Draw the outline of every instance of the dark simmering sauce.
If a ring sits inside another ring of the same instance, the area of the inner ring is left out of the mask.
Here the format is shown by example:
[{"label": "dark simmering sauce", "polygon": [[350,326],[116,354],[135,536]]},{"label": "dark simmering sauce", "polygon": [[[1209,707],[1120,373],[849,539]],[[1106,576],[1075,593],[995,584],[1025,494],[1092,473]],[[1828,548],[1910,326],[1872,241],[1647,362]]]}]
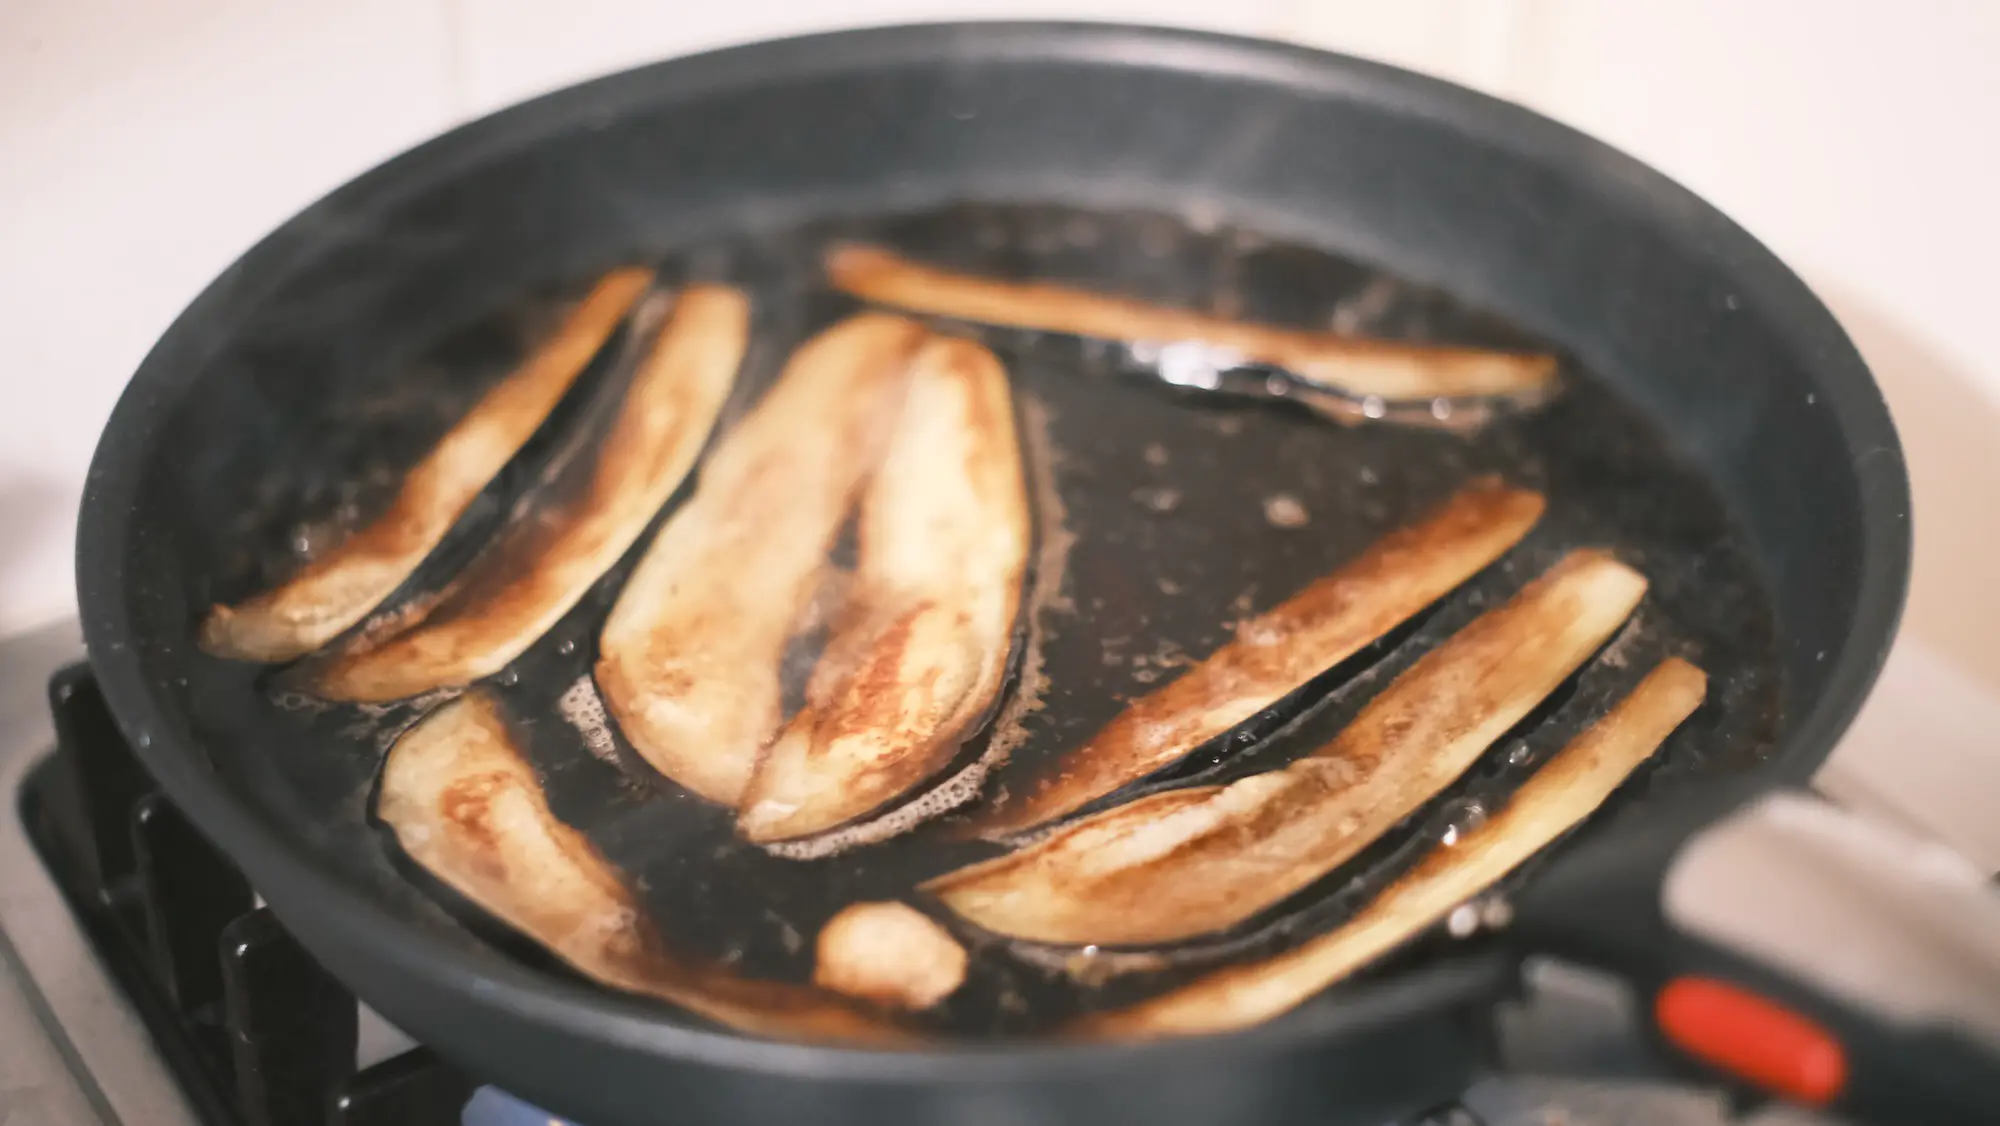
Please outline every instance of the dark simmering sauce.
[{"label": "dark simmering sauce", "polygon": [[[730,812],[690,796],[648,769],[575,686],[590,674],[604,617],[650,534],[556,626],[487,686],[505,703],[557,816],[580,829],[629,880],[667,942],[751,976],[805,983],[812,978],[813,937],[838,910],[854,901],[903,899],[929,911],[913,884],[1000,849],[970,838],[953,803],[986,801],[1091,736],[1126,705],[1216,649],[1239,619],[1270,607],[1484,473],[1545,493],[1548,512],[1519,546],[1425,613],[1321,679],[1312,697],[1254,721],[1258,738],[1225,740],[1130,792],[1264,771],[1324,744],[1390,677],[1575,547],[1601,546],[1644,573],[1651,589],[1625,631],[1458,782],[1383,840],[1294,898],[1226,933],[1159,950],[1038,947],[995,938],[936,911],[972,955],[967,985],[918,1022],[955,1035],[1034,1033],[1079,1011],[1158,991],[1203,967],[1271,951],[1335,924],[1441,840],[1478,817],[1669,653],[1709,672],[1709,700],[1603,813],[1610,818],[1642,795],[1740,772],[1772,747],[1781,723],[1771,610],[1743,538],[1711,489],[1638,411],[1568,362],[1556,398],[1464,433],[1392,421],[1341,426],[1287,404],[1206,397],[1149,377],[1124,347],[1016,330],[945,326],[982,337],[1010,368],[1039,539],[1019,654],[994,720],[902,814],[779,856],[736,838]],[[753,403],[797,343],[859,306],[819,281],[819,257],[833,240],[866,239],[922,260],[991,276],[1048,279],[1244,319],[1380,337],[1562,352],[1437,293],[1322,252],[1156,216],[968,206],[939,213],[831,225],[696,247],[661,264],[664,277],[722,280],[743,287],[755,301],[752,348],[717,433]],[[386,503],[400,474],[550,318],[554,292],[532,296],[434,345],[407,378],[345,401],[322,426],[338,457],[277,465],[239,509],[236,538],[190,601],[203,606],[256,591]],[[271,767],[321,803],[298,813],[334,837],[360,829],[381,751],[428,703],[371,708],[310,704],[285,691],[283,673],[260,673],[267,713],[238,721],[274,743]],[[429,598],[504,519],[531,518],[539,497],[561,498],[623,380],[616,338],[552,421],[391,604]],[[825,612],[801,634],[785,667],[791,709],[826,635]],[[376,867],[414,882],[456,912],[468,910],[394,855],[393,837],[375,833]],[[217,664],[214,692],[248,677]]]}]

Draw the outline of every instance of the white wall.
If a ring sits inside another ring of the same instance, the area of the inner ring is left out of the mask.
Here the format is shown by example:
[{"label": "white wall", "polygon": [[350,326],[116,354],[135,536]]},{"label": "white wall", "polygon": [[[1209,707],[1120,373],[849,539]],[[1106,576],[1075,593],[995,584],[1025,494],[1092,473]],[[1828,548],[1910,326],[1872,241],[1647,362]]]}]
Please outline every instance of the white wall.
[{"label": "white wall", "polygon": [[997,0],[342,0],[0,0],[0,458],[0,635],[69,612],[72,515],[95,436],[125,378],[178,309],[253,239],[341,180],[451,123],[560,84],[650,58],[802,29],[919,19],[1011,15],[1144,20],[1298,38],[1430,71],[1527,103],[1625,147],[1702,192],[1789,258],[1834,305],[1878,370],[1907,438],[1918,490],[1919,572],[1907,634],[1976,690],[2000,687],[2000,611],[1981,561],[2000,544],[2000,520],[1986,496],[1999,478],[2000,356],[1985,340],[1990,267],[2000,256],[2000,71],[2000,4],[1974,0],[1077,0],[1062,3]]}]

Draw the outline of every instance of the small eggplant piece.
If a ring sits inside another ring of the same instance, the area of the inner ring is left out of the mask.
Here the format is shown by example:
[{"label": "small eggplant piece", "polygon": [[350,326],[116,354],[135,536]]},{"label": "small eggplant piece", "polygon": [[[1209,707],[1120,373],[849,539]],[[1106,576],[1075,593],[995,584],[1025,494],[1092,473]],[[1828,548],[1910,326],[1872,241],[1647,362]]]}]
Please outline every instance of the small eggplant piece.
[{"label": "small eggplant piece", "polygon": [[1706,674],[1683,660],[1672,657],[1655,668],[1616,708],[1565,747],[1513,794],[1501,811],[1448,847],[1440,847],[1345,924],[1294,949],[1258,962],[1224,969],[1134,1005],[1084,1016],[1064,1030],[1067,1036],[1089,1040],[1214,1033],[1243,1028],[1286,1012],[1436,924],[1461,904],[1486,890],[1543,848],[1588,818],[1702,702],[1706,692]]},{"label": "small eggplant piece", "polygon": [[499,543],[478,558],[439,605],[413,627],[374,647],[336,655],[310,672],[307,688],[327,699],[384,702],[465,684],[499,671],[549,629],[625,554],[692,468],[729,393],[747,343],[750,313],[748,300],[735,289],[696,284],[679,295],[666,322],[633,375],[617,416],[598,449],[588,484],[574,501],[510,526]]},{"label": "small eggplant piece", "polygon": [[862,483],[879,460],[902,401],[912,360],[927,335],[915,322],[882,314],[861,314],[822,332],[797,350],[776,383],[707,460],[694,494],[665,524],[627,582],[602,631],[596,677],[610,712],[638,753],[664,776],[709,801],[737,806],[760,753],[780,726],[780,660],[802,612],[819,586],[826,555]]},{"label": "small eggplant piece", "polygon": [[914,1039],[882,1018],[837,997],[805,986],[743,978],[721,967],[694,963],[672,955],[641,915],[640,906],[619,876],[580,832],[553,816],[534,770],[516,744],[499,704],[489,695],[475,690],[443,706],[399,738],[386,759],[376,810],[412,860],[473,903],[544,947],[585,976],[614,989],[652,996],[727,1026],[761,1036],[893,1045]]},{"label": "small eggplant piece", "polygon": [[989,716],[1007,675],[1033,536],[1006,370],[989,350],[971,341],[937,337],[919,354],[890,449],[863,495],[858,532],[859,561],[840,625],[808,687],[806,704],[765,752],[742,798],[738,830],[747,839],[767,843],[824,832],[870,812],[937,773]]},{"label": "small eggplant piece", "polygon": [[1050,822],[1174,762],[1253,717],[1376,640],[1480,571],[1522,539],[1546,507],[1542,495],[1485,478],[1471,484],[1417,523],[1389,534],[1347,565],[1309,585],[1278,606],[1239,625],[1234,639],[1178,678],[1134,702],[1089,741],[1060,758],[1042,777],[1019,786],[1021,797],[1003,801],[976,821],[980,834],[998,838]]},{"label": "small eggplant piece", "polygon": [[1327,745],[1287,766],[1230,783],[1168,791],[1080,820],[1017,852],[945,875],[924,886],[958,914],[997,934],[1052,943],[1149,944],[1182,940],[1233,926],[1285,899],[1349,859],[1436,795],[1589,658],[1625,621],[1647,589],[1643,576],[1599,551],[1574,551],[1505,604],[1476,619],[1404,672]]},{"label": "small eggplant piece", "polygon": [[320,647],[360,621],[416,570],[484,487],[534,433],[653,280],[650,270],[616,269],[603,277],[556,331],[513,372],[492,388],[408,473],[386,512],[307,565],[283,584],[235,606],[214,606],[201,628],[200,643],[210,653],[230,659],[274,663],[292,660]]},{"label": "small eggplant piece", "polygon": [[875,304],[954,319],[1088,337],[1157,344],[1195,343],[1240,357],[1243,362],[1278,366],[1303,380],[1353,398],[1399,402],[1462,398],[1539,398],[1553,386],[1557,365],[1553,356],[1343,336],[1329,332],[1260,325],[1047,283],[1008,281],[965,274],[908,260],[881,248],[847,244],[830,252],[825,267],[834,287]]},{"label": "small eggplant piece", "polygon": [[900,902],[861,902],[844,908],[822,928],[816,942],[815,985],[886,1008],[915,1011],[931,1008],[956,991],[965,979],[968,963],[967,951],[944,928],[922,913]]}]

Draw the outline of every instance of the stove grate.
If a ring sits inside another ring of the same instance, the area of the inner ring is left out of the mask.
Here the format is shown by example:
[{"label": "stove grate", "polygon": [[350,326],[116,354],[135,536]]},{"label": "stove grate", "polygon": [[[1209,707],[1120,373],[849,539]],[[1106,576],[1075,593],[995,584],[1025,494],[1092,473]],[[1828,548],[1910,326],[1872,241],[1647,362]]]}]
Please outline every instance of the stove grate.
[{"label": "stove grate", "polygon": [[121,735],[88,666],[79,662],[55,673],[48,692],[58,739],[54,752],[30,770],[20,794],[21,815],[31,841],[78,920],[95,953],[135,1010],[203,1126],[455,1126],[476,1084],[422,1046],[357,1069],[357,1002],[258,902],[243,874],[204,838],[155,785]]}]

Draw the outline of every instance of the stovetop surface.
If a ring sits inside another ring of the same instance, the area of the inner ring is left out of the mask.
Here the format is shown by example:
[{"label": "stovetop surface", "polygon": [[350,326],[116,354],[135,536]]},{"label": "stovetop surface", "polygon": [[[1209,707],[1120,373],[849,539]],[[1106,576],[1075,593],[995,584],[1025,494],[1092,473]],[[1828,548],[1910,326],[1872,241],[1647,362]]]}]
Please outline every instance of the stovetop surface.
[{"label": "stovetop surface", "polygon": [[[33,847],[21,815],[23,783],[54,744],[48,680],[59,668],[82,657],[76,623],[66,622],[0,642],[0,793],[8,797],[0,812],[0,1045],[0,1124],[47,1123],[51,1126],[205,1126],[199,1106],[185,1095],[144,1023],[103,962]],[[1732,1120],[1720,1098],[1707,1092],[1651,1086],[1505,1077],[1483,1081],[1465,1094],[1462,1107],[1432,1116],[1433,1126],[1718,1126],[1736,1120],[1775,1126],[1809,1126],[1819,1119],[1775,1107]],[[362,1006],[358,1019],[357,1065],[404,1058],[412,1043]],[[546,1122],[546,1117],[487,1088],[467,1103],[461,1115],[467,1126]]]},{"label": "stovetop surface", "polygon": [[0,1053],[0,1122],[14,1121],[141,1126],[192,1126],[194,1119],[135,1016],[96,961],[82,931],[28,842],[15,800],[26,772],[54,743],[46,693],[49,674],[83,653],[75,622],[67,622],[0,643],[0,793],[7,797],[0,809],[0,1039],[9,1049]]}]

